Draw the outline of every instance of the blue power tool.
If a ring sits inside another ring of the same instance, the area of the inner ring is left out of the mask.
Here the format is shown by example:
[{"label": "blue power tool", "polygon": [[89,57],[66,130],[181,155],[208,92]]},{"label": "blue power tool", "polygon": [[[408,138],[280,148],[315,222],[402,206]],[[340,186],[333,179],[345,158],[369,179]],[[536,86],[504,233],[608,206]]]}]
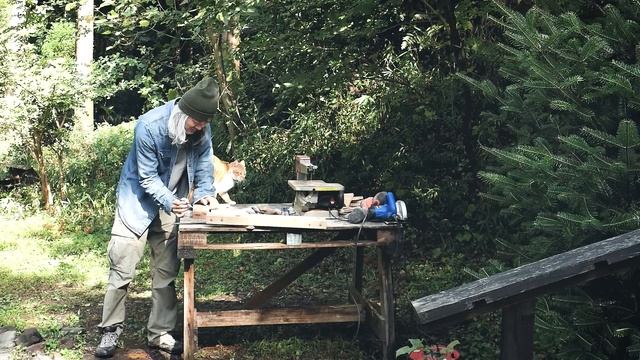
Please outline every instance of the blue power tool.
[{"label": "blue power tool", "polygon": [[351,223],[359,223],[368,220],[376,221],[399,220],[406,220],[407,214],[406,204],[401,200],[396,200],[395,196],[393,192],[379,192],[374,198],[377,204],[368,208],[356,208],[347,216],[347,220]]},{"label": "blue power tool", "polygon": [[[381,204],[370,208],[368,214],[367,219],[376,220],[405,220],[407,216],[406,206],[404,202],[400,200],[396,200],[395,196],[393,192],[386,192],[386,196],[384,200],[380,202]],[[377,194],[376,197],[380,197]]]}]

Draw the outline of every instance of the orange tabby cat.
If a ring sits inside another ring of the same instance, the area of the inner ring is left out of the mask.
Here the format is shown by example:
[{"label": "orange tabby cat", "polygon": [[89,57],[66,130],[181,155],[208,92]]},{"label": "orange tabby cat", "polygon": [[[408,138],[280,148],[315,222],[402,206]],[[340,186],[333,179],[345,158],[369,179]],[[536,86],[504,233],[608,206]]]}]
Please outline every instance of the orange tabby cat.
[{"label": "orange tabby cat", "polygon": [[226,203],[231,204],[237,204],[229,196],[228,191],[232,189],[235,184],[244,180],[246,175],[245,160],[239,161],[227,162],[220,159],[214,155],[213,157],[214,177],[214,185],[217,195]]}]

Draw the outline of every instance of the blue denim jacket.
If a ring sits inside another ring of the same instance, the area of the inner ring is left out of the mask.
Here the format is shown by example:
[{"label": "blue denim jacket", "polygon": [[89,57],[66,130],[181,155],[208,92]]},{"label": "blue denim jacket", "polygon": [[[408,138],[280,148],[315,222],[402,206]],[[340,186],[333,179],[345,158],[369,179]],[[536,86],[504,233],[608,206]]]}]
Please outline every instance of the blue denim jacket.
[{"label": "blue denim jacket", "polygon": [[[171,211],[172,202],[176,197],[167,187],[176,158],[178,146],[172,144],[168,132],[168,121],[176,100],[172,100],[140,116],[134,130],[134,142],[123,167],[117,189],[117,206],[119,214],[124,224],[133,232],[140,236],[148,227],[161,209],[168,213]],[[194,202],[206,196],[214,196],[211,136],[211,130],[208,124],[201,133],[188,136],[186,145],[187,171],[189,189],[194,189],[193,198]]]}]

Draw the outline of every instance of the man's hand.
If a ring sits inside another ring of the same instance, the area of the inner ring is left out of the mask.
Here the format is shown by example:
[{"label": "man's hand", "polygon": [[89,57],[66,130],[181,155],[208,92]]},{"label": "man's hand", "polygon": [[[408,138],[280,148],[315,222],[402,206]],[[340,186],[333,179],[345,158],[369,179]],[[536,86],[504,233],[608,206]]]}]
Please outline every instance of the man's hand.
[{"label": "man's hand", "polygon": [[173,200],[172,205],[171,211],[179,218],[183,217],[190,208],[190,204],[186,198],[178,199],[177,198]]},{"label": "man's hand", "polygon": [[208,205],[210,207],[215,207],[213,206],[217,204],[215,197],[210,196],[206,196],[197,201],[200,203],[204,205]]}]

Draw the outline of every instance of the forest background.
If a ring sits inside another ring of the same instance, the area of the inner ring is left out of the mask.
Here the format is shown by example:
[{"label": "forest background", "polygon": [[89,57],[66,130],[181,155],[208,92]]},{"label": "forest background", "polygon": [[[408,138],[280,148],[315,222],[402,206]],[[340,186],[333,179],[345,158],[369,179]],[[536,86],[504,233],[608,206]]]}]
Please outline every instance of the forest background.
[{"label": "forest background", "polygon": [[[0,265],[0,326],[41,326],[50,337],[49,348],[57,350],[56,336],[63,325],[87,328],[77,349],[65,350],[68,357],[80,356],[95,340],[96,312],[82,307],[87,297],[97,305],[106,276],[105,251],[114,212],[115,186],[132,137],[132,122],[143,112],[179,95],[204,76],[215,76],[223,90],[220,117],[212,124],[214,152],[223,159],[245,159],[248,177],[233,193],[239,203],[284,202],[293,200],[286,181],[293,176],[293,155],[307,153],[319,167],[316,178],[343,184],[347,191],[370,197],[380,190],[390,190],[407,203],[409,216],[402,245],[397,248],[394,260],[398,348],[412,338],[425,338],[426,344],[459,340],[464,359],[496,359],[499,346],[499,315],[493,314],[434,336],[416,325],[409,301],[491,274],[637,228],[640,222],[637,124],[640,107],[640,1],[530,0],[414,0],[204,1],[142,0],[66,1],[0,0],[1,55],[0,170],[7,179],[15,169],[33,168],[37,175],[33,185],[4,182],[0,206],[7,229],[40,218],[28,235],[47,249],[49,277],[4,261]],[[536,356],[540,359],[636,359],[640,357],[639,274],[635,271],[540,298],[536,308]],[[322,333],[302,338],[283,331],[238,335],[227,343],[244,344],[227,358],[253,358],[275,350],[280,358],[303,358],[311,352],[318,358],[377,358],[375,347],[351,338],[352,328],[340,339]],[[266,254],[233,253],[214,260],[219,265],[202,271],[215,279],[201,290],[201,298],[250,293],[268,280],[260,268],[266,264],[284,268],[292,260],[277,252]],[[340,288],[337,259],[303,282]],[[38,307],[26,300],[44,283],[58,291],[58,308],[38,297]],[[14,257],[22,243],[5,238],[0,244],[4,260]],[[142,295],[149,285],[140,279],[134,286]],[[143,319],[131,341],[142,341]],[[88,267],[97,267],[100,280],[92,281]],[[42,310],[42,317],[23,316],[35,308]],[[244,271],[240,276],[231,269],[242,261]],[[337,295],[338,290],[323,293],[327,299]],[[54,276],[68,277],[64,287]],[[225,332],[214,333],[224,344]]]}]

